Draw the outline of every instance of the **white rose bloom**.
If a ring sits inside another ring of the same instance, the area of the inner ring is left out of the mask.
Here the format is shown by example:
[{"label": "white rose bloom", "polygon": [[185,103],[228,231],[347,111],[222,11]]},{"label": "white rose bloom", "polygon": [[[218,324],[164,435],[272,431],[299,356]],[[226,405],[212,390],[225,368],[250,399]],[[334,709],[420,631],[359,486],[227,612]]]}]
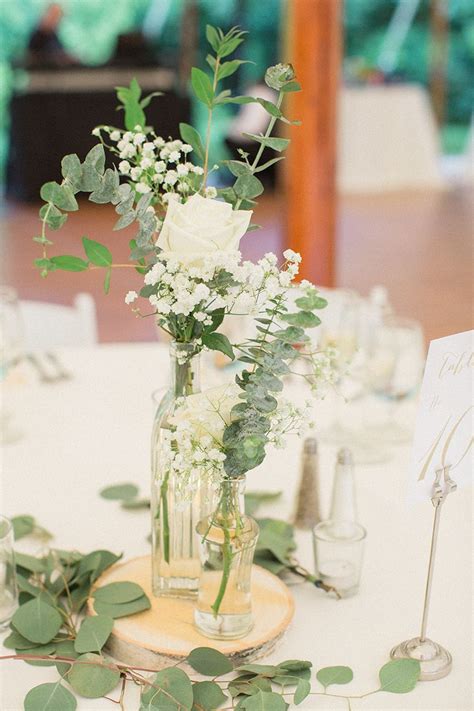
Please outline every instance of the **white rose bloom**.
[{"label": "white rose bloom", "polygon": [[157,244],[167,254],[172,255],[182,263],[193,265],[199,264],[201,260],[205,260],[216,251],[227,252],[235,252],[238,248],[240,240],[246,232],[252,215],[252,211],[244,210],[233,210],[230,204],[209,198],[205,198],[197,193],[189,198],[185,204],[174,201],[170,201]]},{"label": "white rose bloom", "polygon": [[201,393],[194,394],[186,397],[182,406],[177,409],[170,421],[174,426],[187,424],[191,426],[193,431],[193,436],[200,437],[211,436],[213,444],[217,443],[221,445],[225,426],[231,423],[230,412],[235,404],[242,402],[239,398],[240,388],[234,383],[205,390]]}]

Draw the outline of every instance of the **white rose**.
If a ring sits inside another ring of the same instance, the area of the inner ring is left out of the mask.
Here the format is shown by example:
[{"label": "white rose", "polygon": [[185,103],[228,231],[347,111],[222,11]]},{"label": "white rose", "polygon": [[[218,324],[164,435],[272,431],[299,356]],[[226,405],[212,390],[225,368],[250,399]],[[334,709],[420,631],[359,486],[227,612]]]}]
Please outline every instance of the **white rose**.
[{"label": "white rose", "polygon": [[197,393],[186,397],[182,406],[177,409],[170,421],[173,426],[182,423],[191,424],[195,436],[201,437],[207,435],[211,436],[214,444],[222,444],[223,433],[226,425],[230,424],[231,420],[230,412],[235,404],[242,402],[239,398],[240,389],[234,382],[221,386],[208,389],[201,393]]},{"label": "white rose", "polygon": [[170,202],[157,244],[165,253],[174,255],[181,263],[194,264],[205,260],[207,256],[217,251],[232,252],[238,249],[240,240],[247,231],[253,211],[245,210],[233,210],[230,204],[209,198],[205,198],[196,193],[189,198],[184,204],[177,202]]}]

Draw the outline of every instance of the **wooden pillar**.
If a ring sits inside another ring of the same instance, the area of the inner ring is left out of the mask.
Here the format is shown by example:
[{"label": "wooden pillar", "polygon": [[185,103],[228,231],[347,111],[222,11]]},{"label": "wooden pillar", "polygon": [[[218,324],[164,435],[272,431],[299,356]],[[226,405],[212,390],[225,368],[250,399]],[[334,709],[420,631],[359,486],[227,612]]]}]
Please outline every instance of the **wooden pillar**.
[{"label": "wooden pillar", "polygon": [[447,0],[431,0],[430,5],[430,25],[431,35],[430,42],[429,81],[431,98],[438,125],[442,126],[445,116],[446,94],[446,80],[449,46],[449,26],[448,7]]},{"label": "wooden pillar", "polygon": [[288,5],[286,42],[288,59],[294,66],[297,79],[302,84],[302,92],[288,94],[286,113],[290,118],[302,120],[302,125],[291,129],[291,144],[288,150],[285,175],[285,193],[287,201],[287,245],[302,254],[303,262],[300,275],[320,285],[329,286],[334,285],[337,195],[336,188],[337,102],[340,83],[340,72],[342,56],[342,0],[289,0]]}]

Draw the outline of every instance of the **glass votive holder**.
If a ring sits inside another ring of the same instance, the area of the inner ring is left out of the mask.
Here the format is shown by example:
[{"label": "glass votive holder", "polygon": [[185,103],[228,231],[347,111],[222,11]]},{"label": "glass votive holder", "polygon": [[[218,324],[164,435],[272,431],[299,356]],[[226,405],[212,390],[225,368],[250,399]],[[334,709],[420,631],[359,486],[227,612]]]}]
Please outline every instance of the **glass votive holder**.
[{"label": "glass votive holder", "polygon": [[6,517],[0,516],[0,630],[5,629],[9,624],[18,606],[18,592],[13,544],[13,531],[11,522]]},{"label": "glass votive holder", "polygon": [[360,580],[366,530],[356,522],[342,522],[328,520],[320,523],[313,528],[313,543],[316,574],[325,584],[336,589],[341,597],[349,597],[355,595],[358,591]]}]

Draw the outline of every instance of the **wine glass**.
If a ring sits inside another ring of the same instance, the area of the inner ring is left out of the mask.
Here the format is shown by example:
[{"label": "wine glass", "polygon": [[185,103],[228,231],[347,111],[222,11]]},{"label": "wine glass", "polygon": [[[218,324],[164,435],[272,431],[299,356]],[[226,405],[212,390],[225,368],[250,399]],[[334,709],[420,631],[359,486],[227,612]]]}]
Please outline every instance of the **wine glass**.
[{"label": "wine glass", "polygon": [[396,421],[396,414],[400,403],[415,395],[422,379],[425,357],[425,348],[422,327],[417,321],[392,315],[386,318],[373,334],[371,350],[367,365],[368,379],[371,391],[380,398],[389,403],[387,421],[370,429],[379,441],[396,444],[408,441],[412,438],[412,429]]},{"label": "wine glass", "polygon": [[23,354],[23,327],[17,293],[10,287],[0,285],[0,381],[3,390],[0,405],[0,441],[5,444],[11,443],[17,440],[22,434],[12,424],[13,417],[11,411],[5,405],[5,382],[10,371],[21,361]]}]

